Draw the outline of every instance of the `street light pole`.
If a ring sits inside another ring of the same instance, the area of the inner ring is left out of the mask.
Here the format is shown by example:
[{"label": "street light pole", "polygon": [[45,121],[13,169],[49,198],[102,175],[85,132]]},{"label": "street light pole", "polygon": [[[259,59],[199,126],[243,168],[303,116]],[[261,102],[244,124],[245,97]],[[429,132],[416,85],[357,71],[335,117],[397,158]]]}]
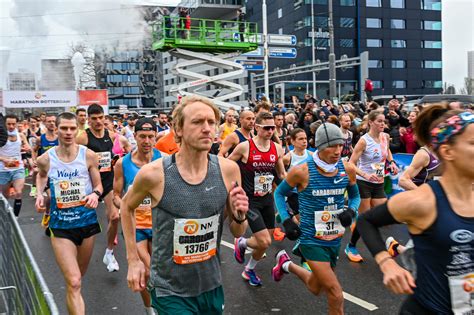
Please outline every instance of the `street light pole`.
[{"label": "street light pole", "polygon": [[334,41],[334,36],[333,13],[333,0],[328,0],[328,22],[330,42],[329,64],[329,96],[332,101],[336,96],[336,69],[335,64]]},{"label": "street light pole", "polygon": [[263,38],[264,60],[264,89],[265,95],[270,101],[269,88],[269,74],[268,53],[268,40],[267,19],[267,9],[266,0],[262,0],[262,18]]},{"label": "street light pole", "polygon": [[[311,12],[312,38],[312,63],[314,66],[316,58],[315,54],[315,27],[314,8],[314,0],[311,0]],[[316,74],[313,70],[312,74],[313,88],[313,97],[316,98]]]}]

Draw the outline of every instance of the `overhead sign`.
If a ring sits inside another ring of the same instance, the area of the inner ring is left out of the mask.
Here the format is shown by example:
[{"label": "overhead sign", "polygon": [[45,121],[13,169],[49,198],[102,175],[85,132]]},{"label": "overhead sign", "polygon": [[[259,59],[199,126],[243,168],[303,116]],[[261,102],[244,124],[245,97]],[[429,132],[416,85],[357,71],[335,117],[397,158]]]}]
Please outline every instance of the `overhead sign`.
[{"label": "overhead sign", "polygon": [[243,56],[254,57],[263,57],[264,53],[263,47],[258,47],[256,50],[252,51],[242,54]]},{"label": "overhead sign", "polygon": [[268,37],[268,43],[272,45],[286,45],[295,46],[297,42],[297,39],[295,35],[285,35],[273,34],[269,34]]},{"label": "overhead sign", "polygon": [[259,71],[263,71],[265,67],[264,62],[261,60],[235,60],[236,62],[240,64],[247,70]]},{"label": "overhead sign", "polygon": [[269,50],[268,55],[269,53],[269,57],[276,58],[296,58],[297,54],[297,52],[296,48],[286,48],[270,47]]},{"label": "overhead sign", "polygon": [[78,105],[91,105],[91,104],[108,105],[108,99],[107,90],[103,89],[101,90],[79,90],[78,93]]},{"label": "overhead sign", "polygon": [[3,91],[3,105],[7,108],[13,108],[52,107],[71,107],[77,105],[77,91]]},{"label": "overhead sign", "polygon": [[[245,42],[255,43],[255,42],[259,44],[263,44],[263,38],[262,34],[254,34],[256,35],[246,36],[244,34],[244,38]],[[234,41],[240,41],[240,33],[233,33],[233,37]]]}]

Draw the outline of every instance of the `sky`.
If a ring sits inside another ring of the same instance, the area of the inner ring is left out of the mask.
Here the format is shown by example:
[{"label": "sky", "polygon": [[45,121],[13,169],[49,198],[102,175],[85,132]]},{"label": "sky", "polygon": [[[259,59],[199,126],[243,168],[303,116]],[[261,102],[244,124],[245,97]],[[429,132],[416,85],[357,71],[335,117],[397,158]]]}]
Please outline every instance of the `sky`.
[{"label": "sky", "polygon": [[[120,5],[141,4],[153,4],[175,6],[180,0],[19,0],[0,0],[0,48],[8,47],[10,52],[7,64],[4,64],[5,56],[0,52],[0,77],[9,72],[16,72],[20,67],[40,74],[40,59],[45,58],[63,58],[68,52],[71,44],[85,41],[95,48],[105,49],[124,48],[133,48],[141,44],[143,37],[147,35],[146,25],[139,23],[140,13],[130,7],[125,8]],[[467,75],[467,52],[474,49],[474,0],[443,0],[442,13],[443,31],[442,35],[443,45],[443,81],[453,85],[458,89],[463,87],[464,79]],[[62,14],[66,12],[71,14]]]}]

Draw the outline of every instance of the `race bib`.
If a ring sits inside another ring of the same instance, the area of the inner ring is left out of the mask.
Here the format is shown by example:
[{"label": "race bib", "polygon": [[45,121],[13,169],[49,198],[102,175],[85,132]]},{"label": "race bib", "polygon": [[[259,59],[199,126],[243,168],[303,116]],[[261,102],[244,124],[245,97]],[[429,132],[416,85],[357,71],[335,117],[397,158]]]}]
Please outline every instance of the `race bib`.
[{"label": "race bib", "polygon": [[258,196],[262,196],[268,193],[272,193],[272,185],[274,177],[271,173],[256,173],[254,179],[254,195]]},{"label": "race bib", "polygon": [[470,315],[474,314],[473,308],[474,306],[474,272],[458,276],[452,276],[448,278],[449,282],[451,299],[452,310],[455,315]]},{"label": "race bib", "polygon": [[372,163],[371,166],[372,170],[373,170],[377,177],[382,178],[384,177],[385,169],[385,163],[383,162],[379,162],[381,163]]},{"label": "race bib", "polygon": [[216,255],[219,220],[220,215],[218,214],[208,218],[200,219],[175,219],[173,247],[173,261],[177,264],[188,264],[199,263],[210,259]]},{"label": "race bib", "polygon": [[314,216],[315,214],[315,238],[322,240],[329,241],[342,237],[344,235],[345,229],[342,225],[336,216],[344,210],[335,210],[333,211],[315,211]]},{"label": "race bib", "polygon": [[84,197],[86,197],[85,186],[86,186],[85,179],[81,178],[78,178],[70,180],[59,180],[54,183],[54,187],[56,203],[58,209],[65,209],[85,205]]},{"label": "race bib", "polygon": [[99,152],[95,154],[97,154],[99,161],[99,171],[102,172],[109,172],[112,170],[111,163],[112,159],[111,156],[111,152]]}]

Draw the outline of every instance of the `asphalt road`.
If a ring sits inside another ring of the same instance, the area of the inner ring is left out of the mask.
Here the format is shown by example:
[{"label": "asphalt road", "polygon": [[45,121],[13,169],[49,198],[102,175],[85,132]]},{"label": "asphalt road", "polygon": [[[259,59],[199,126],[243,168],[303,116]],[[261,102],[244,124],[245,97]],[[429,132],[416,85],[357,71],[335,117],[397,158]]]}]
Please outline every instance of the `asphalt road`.
[{"label": "asphalt road", "polygon": [[[295,275],[287,275],[277,284],[271,278],[271,269],[275,263],[274,256],[280,249],[286,249],[290,254],[293,243],[287,240],[274,243],[267,253],[267,258],[260,262],[256,269],[263,282],[263,286],[255,288],[248,285],[241,277],[243,266],[238,264],[233,257],[233,250],[229,247],[234,242],[227,228],[225,228],[221,253],[225,295],[225,314],[327,314],[327,304],[325,295],[316,297],[307,291],[303,283]],[[82,291],[88,314],[143,314],[144,309],[139,294],[133,293],[127,288],[126,277],[127,268],[123,238],[119,238],[119,244],[116,249],[115,254],[121,268],[119,272],[108,273],[102,259],[105,250],[106,222],[104,205],[102,203],[98,209],[99,219],[104,231],[97,236],[94,251],[87,274],[83,280]],[[341,248],[341,254],[336,271],[345,293],[345,314],[396,314],[404,298],[391,293],[382,285],[382,276],[364,244],[360,242],[359,248],[365,260],[362,264],[355,264],[348,261]],[[23,197],[23,207],[18,221],[58,306],[61,314],[67,314],[65,302],[65,285],[64,280],[56,264],[49,240],[45,235],[41,226],[41,215],[35,212],[33,198],[28,196],[29,188],[27,185]],[[392,235],[399,238],[404,244],[409,236],[403,226],[397,226],[381,230],[384,236]],[[342,243],[344,247],[350,237],[347,232]]]}]

